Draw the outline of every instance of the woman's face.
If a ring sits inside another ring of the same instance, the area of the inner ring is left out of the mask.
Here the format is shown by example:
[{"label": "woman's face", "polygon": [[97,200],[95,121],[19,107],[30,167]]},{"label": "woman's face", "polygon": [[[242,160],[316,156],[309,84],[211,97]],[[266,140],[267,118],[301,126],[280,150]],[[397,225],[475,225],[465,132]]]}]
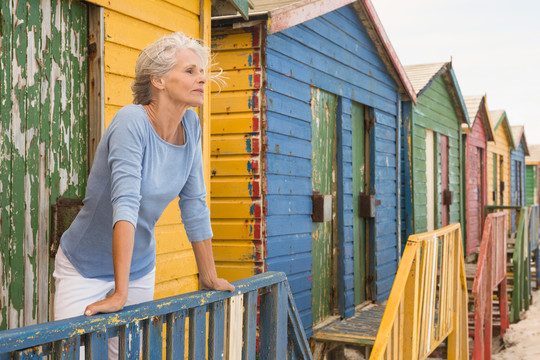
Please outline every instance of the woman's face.
[{"label": "woman's face", "polygon": [[177,62],[167,75],[160,79],[162,82],[164,93],[175,103],[182,105],[187,105],[191,107],[197,107],[202,105],[204,97],[204,85],[206,82],[206,78],[200,57],[195,52],[190,49],[183,49],[176,52]]}]

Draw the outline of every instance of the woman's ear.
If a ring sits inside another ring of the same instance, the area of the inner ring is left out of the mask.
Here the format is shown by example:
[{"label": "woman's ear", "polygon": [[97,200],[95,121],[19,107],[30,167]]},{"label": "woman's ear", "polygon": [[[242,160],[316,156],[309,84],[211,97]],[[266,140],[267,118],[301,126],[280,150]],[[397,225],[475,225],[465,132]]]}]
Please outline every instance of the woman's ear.
[{"label": "woman's ear", "polygon": [[152,75],[150,79],[152,84],[156,89],[160,90],[163,90],[164,88],[164,81],[162,77],[153,76]]}]

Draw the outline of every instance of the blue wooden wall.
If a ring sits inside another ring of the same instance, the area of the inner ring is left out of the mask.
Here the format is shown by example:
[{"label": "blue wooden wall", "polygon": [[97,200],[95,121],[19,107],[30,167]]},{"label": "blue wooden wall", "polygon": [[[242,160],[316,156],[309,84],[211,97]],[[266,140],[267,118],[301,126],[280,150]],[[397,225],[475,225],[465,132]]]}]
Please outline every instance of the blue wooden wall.
[{"label": "blue wooden wall", "polygon": [[378,207],[371,242],[374,281],[372,285],[373,298],[381,302],[388,297],[397,268],[396,193],[396,126],[398,111],[397,85],[389,74],[352,6],[347,6],[278,33],[267,35],[265,52],[266,74],[266,149],[265,153],[267,205],[266,224],[266,266],[269,271],[284,271],[288,276],[297,305],[309,337],[312,323],[311,306],[311,207],[312,186],[311,181],[311,87],[313,86],[338,95],[337,131],[338,147],[338,207],[340,264],[338,289],[340,313],[349,318],[354,312],[353,266],[352,163],[351,107],[354,101],[371,107],[375,123],[372,132],[371,171],[372,189],[381,203]]},{"label": "blue wooden wall", "polygon": [[[525,205],[525,154],[523,144],[520,140],[516,150],[511,152],[511,205]],[[517,230],[516,217],[516,211],[512,211],[511,222],[512,227],[511,231],[514,232]],[[517,173],[518,163],[522,164],[521,165],[521,185],[518,189],[517,183],[518,185]]]}]

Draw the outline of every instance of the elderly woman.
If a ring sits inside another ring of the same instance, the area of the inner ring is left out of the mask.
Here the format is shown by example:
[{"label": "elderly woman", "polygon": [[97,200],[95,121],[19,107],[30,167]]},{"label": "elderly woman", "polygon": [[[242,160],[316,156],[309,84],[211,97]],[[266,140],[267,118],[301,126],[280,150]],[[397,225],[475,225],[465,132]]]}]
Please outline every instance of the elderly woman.
[{"label": "elderly woman", "polygon": [[134,103],[120,109],[105,132],[96,152],[95,159],[89,178],[83,208],[69,229],[63,234],[55,265],[56,294],[54,308],[55,319],[119,311],[125,306],[153,299],[155,276],[155,248],[154,227],[166,206],[178,195],[184,225],[196,257],[201,288],[231,291],[235,288],[226,281],[217,277],[211,246],[212,233],[204,183],[201,144],[201,128],[197,114],[189,108],[203,104],[204,85],[207,80],[208,50],[198,42],[180,33],[174,33],[158,40],[142,51],[136,63],[135,80],[132,84]]}]

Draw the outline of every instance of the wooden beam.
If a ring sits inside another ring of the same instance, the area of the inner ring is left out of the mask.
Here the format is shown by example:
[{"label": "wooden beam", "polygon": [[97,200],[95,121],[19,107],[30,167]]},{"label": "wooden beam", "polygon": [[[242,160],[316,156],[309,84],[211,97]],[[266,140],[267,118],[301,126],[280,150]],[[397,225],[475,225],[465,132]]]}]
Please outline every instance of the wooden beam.
[{"label": "wooden beam", "polygon": [[103,132],[104,128],[104,65],[103,57],[104,53],[104,35],[103,8],[89,4],[88,14],[89,32],[89,47],[88,51],[89,57],[89,71],[88,130],[88,163],[89,173],[93,162],[95,153]]}]

